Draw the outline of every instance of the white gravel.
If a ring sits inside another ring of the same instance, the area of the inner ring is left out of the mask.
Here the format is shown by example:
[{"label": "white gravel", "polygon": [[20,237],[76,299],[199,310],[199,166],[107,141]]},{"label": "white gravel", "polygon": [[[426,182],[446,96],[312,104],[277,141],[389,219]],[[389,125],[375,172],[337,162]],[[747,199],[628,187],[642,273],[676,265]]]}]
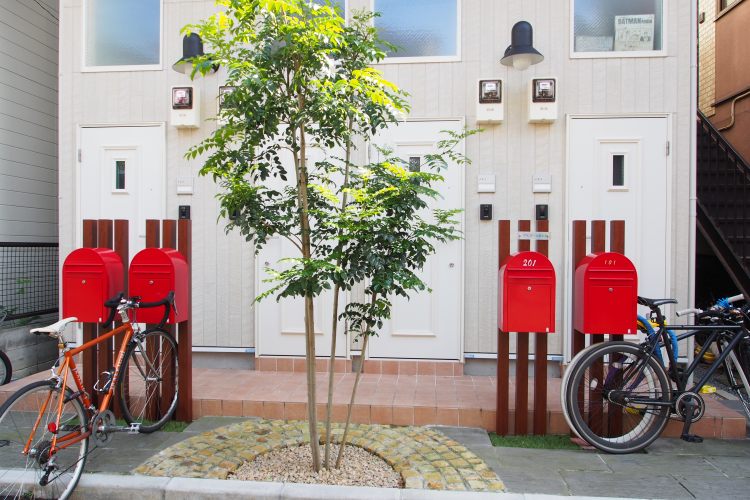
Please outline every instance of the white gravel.
[{"label": "white gravel", "polygon": [[[341,469],[322,470],[316,474],[312,469],[311,450],[309,444],[278,449],[259,456],[253,462],[246,462],[235,471],[228,479],[243,480],[322,484],[395,488],[403,488],[403,480],[400,474],[395,471],[381,458],[359,447],[347,445]],[[339,446],[331,447],[331,464],[334,465]],[[324,447],[320,446],[321,462],[324,456]]]}]

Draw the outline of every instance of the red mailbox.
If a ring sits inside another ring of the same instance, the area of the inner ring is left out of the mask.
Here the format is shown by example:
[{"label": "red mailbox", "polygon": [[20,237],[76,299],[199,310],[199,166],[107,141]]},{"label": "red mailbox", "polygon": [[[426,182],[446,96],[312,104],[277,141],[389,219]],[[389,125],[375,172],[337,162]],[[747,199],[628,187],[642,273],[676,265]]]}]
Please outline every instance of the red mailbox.
[{"label": "red mailbox", "polygon": [[63,266],[62,287],[63,317],[76,317],[80,322],[100,323],[108,317],[110,310],[103,305],[105,301],[124,291],[124,270],[122,261],[119,255],[110,249],[102,248],[81,248],[70,253],[65,260]]},{"label": "red mailbox", "polygon": [[499,272],[498,327],[504,332],[555,332],[555,271],[547,257],[537,252],[527,251],[513,254],[505,259]]},{"label": "red mailbox", "polygon": [[637,332],[637,272],[631,261],[622,254],[609,252],[590,254],[584,258],[576,269],[575,278],[574,328],[582,333],[591,334],[633,334]]},{"label": "red mailbox", "polygon": [[[188,319],[188,264],[184,256],[176,250],[164,248],[147,248],[137,253],[132,259],[129,270],[129,296],[139,296],[143,302],[154,302],[164,299],[170,291],[174,291],[177,314],[171,309],[168,323],[178,323]],[[139,322],[150,323],[156,323],[160,322],[164,312],[163,307],[139,309],[136,317]]]}]

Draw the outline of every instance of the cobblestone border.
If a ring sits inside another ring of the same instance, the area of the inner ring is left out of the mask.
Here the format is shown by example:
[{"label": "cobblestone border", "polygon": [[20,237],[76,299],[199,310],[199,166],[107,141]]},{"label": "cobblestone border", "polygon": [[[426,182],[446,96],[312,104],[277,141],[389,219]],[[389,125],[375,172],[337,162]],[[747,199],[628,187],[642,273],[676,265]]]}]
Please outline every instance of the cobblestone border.
[{"label": "cobblestone border", "polygon": [[[406,488],[469,491],[505,491],[504,485],[495,473],[478,457],[462,445],[434,429],[413,426],[403,427],[369,424],[351,424],[349,434],[351,444],[361,447],[379,456],[403,476]],[[224,479],[246,461],[252,461],[259,455],[278,448],[309,443],[306,421],[291,421],[254,419],[213,430],[188,439],[161,451],[136,468],[133,473],[154,476]],[[333,423],[332,428],[333,442],[339,442],[343,432],[343,424]]]}]

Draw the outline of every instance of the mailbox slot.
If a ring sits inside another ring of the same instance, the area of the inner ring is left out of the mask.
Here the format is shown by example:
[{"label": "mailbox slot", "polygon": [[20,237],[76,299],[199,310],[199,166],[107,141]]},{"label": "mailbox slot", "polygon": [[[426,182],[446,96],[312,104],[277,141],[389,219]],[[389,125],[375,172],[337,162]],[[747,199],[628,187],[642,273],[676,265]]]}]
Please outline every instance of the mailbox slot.
[{"label": "mailbox slot", "polygon": [[537,252],[518,252],[506,258],[501,267],[499,274],[498,327],[504,332],[545,332],[549,333],[555,331],[555,274],[553,266],[545,256]]},{"label": "mailbox slot", "polygon": [[62,309],[63,317],[76,317],[80,322],[101,323],[109,316],[109,309],[104,306],[104,302],[124,291],[124,271],[123,264],[118,254],[111,249],[101,248],[83,248],[72,251],[64,261],[62,277]]},{"label": "mailbox slot", "polygon": [[[134,296],[139,296],[143,302],[154,302],[164,299],[170,291],[174,291],[177,316],[174,309],[170,311],[168,323],[177,323],[188,319],[188,265],[186,259],[177,250],[171,249],[147,248],[136,254],[130,265],[129,272],[129,295]],[[139,322],[152,323],[158,323],[162,319],[164,311],[163,307],[138,309],[136,318]]]},{"label": "mailbox slot", "polygon": [[582,333],[593,334],[637,334],[637,273],[631,261],[623,255],[611,252],[605,252],[589,255],[582,260],[575,273],[575,281],[574,328]]}]

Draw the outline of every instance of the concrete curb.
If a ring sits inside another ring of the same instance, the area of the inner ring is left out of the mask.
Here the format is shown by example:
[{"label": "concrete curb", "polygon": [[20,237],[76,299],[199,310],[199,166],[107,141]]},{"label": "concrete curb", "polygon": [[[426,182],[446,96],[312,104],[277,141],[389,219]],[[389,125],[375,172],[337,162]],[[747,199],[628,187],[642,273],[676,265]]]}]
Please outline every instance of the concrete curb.
[{"label": "concrete curb", "polygon": [[[548,500],[570,498],[552,495],[433,490],[395,489],[286,483],[259,482],[209,479],[156,477],[133,475],[83,474],[72,499],[101,500],[130,500],[135,497],[141,500],[280,500],[286,499],[293,500],[485,500],[502,498],[504,500]],[[593,500],[600,497],[579,497]]]}]

